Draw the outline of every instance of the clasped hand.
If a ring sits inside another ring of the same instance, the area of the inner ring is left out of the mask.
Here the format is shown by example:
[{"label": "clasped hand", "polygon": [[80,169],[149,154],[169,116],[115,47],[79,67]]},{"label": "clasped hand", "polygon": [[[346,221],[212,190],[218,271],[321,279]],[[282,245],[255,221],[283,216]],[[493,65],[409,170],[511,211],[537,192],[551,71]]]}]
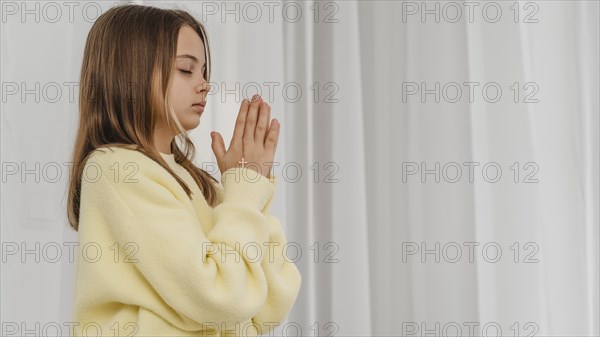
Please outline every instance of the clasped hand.
[{"label": "clasped hand", "polygon": [[218,132],[212,132],[212,149],[215,155],[220,170],[222,174],[230,168],[246,166],[256,171],[269,179],[280,132],[280,124],[276,119],[270,120],[270,113],[271,109],[269,104],[263,101],[259,95],[255,95],[251,103],[247,98],[242,101],[237,118],[233,135],[228,150],[226,150],[223,138]]}]

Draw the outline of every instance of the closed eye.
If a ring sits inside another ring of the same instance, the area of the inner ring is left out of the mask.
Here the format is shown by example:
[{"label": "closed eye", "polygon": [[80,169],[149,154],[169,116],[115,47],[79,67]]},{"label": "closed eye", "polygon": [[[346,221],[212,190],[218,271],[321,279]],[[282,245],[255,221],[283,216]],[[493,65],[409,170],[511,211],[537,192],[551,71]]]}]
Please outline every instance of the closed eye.
[{"label": "closed eye", "polygon": [[182,70],[180,69],[181,72],[188,74],[192,74],[192,72],[190,71]]}]

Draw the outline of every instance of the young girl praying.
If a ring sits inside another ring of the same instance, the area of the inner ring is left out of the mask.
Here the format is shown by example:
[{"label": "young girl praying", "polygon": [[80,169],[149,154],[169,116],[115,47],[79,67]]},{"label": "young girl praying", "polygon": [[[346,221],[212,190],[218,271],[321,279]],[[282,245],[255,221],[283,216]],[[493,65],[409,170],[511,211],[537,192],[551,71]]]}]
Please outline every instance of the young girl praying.
[{"label": "young girl praying", "polygon": [[207,102],[211,64],[208,38],[204,26],[184,10],[137,5],[124,5],[111,8],[99,17],[88,34],[81,67],[79,99],[79,124],[74,146],[68,196],[68,216],[70,224],[78,233],[78,247],[72,336],[256,336],[266,334],[285,320],[297,297],[302,282],[297,266],[284,256],[285,236],[280,221],[269,212],[278,181],[271,171],[281,127],[276,119],[270,120],[270,106],[257,95],[250,100],[244,99],[240,106],[231,141],[227,150],[220,134],[214,131],[211,144],[221,173],[220,181],[193,164],[195,149],[186,132],[198,126]]}]

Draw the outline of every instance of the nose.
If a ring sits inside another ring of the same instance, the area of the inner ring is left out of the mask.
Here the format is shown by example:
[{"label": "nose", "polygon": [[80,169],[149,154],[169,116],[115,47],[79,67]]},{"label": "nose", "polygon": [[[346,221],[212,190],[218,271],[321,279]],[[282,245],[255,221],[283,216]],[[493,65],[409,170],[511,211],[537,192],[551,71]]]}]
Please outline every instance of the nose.
[{"label": "nose", "polygon": [[207,82],[203,77],[201,81],[196,87],[196,91],[199,93],[201,93],[204,91],[208,93],[211,89],[212,88],[209,82]]}]

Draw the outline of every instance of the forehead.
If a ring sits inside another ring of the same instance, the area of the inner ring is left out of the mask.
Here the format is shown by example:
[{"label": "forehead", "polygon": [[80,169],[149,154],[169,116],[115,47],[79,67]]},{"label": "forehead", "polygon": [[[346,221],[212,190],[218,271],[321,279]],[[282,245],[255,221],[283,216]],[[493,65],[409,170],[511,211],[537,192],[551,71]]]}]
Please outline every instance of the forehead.
[{"label": "forehead", "polygon": [[192,55],[199,59],[200,64],[205,62],[204,45],[199,35],[188,25],[184,25],[179,31],[177,47],[177,55],[186,54]]}]

